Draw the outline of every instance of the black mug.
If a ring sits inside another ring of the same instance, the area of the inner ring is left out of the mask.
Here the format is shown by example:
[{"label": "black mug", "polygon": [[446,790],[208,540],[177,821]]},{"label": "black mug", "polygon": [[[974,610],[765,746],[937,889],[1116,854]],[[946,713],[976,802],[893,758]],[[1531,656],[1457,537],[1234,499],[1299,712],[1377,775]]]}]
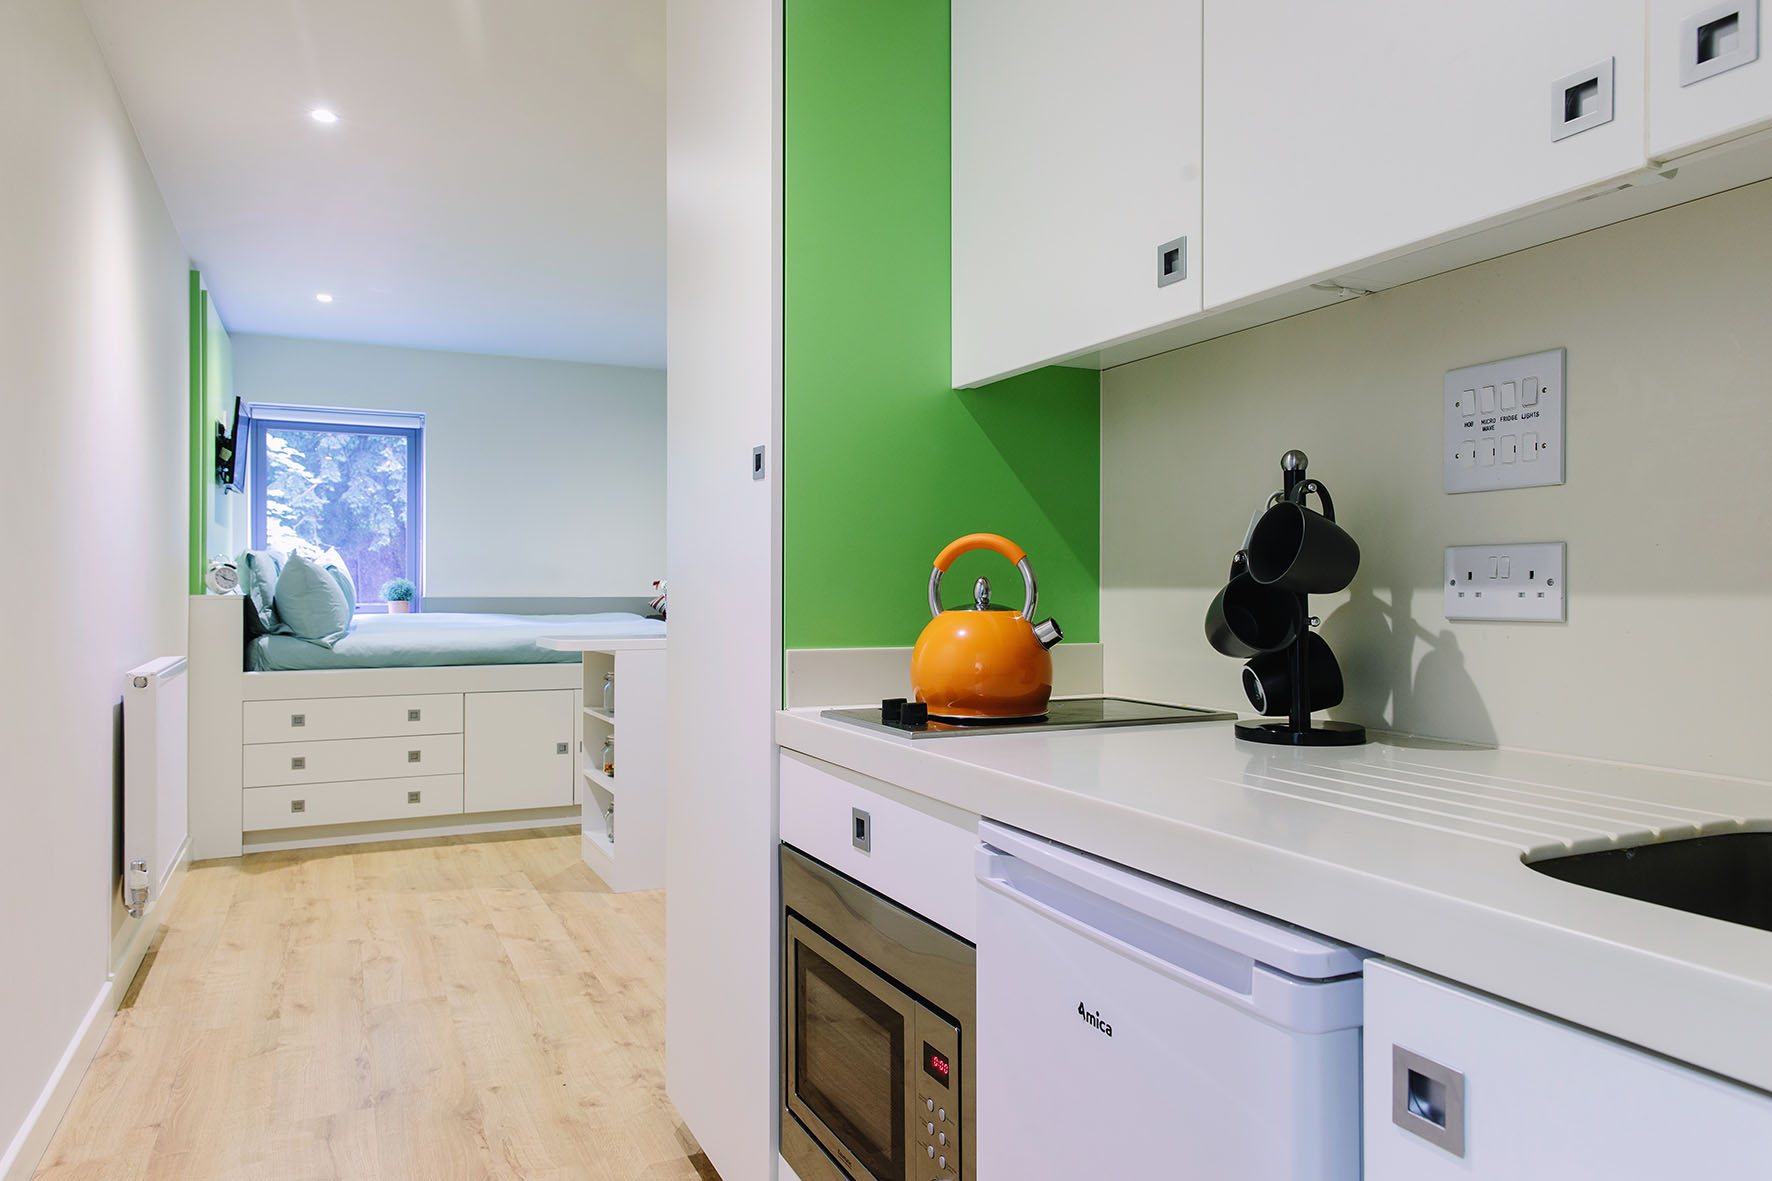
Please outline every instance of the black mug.
[{"label": "black mug", "polygon": [[1279,588],[1261,585],[1248,574],[1246,553],[1239,551],[1233,562],[1229,579],[1211,604],[1205,619],[1206,636],[1214,649],[1231,658],[1244,659],[1287,648],[1298,635],[1300,610],[1295,596]]},{"label": "black mug", "polygon": [[[1246,695],[1256,711],[1265,716],[1289,715],[1292,701],[1292,676],[1291,653],[1287,650],[1260,654],[1248,661],[1243,670],[1243,681]],[[1305,636],[1309,688],[1306,708],[1311,712],[1331,708],[1343,701],[1344,685],[1341,671],[1332,650],[1319,634],[1311,632]]]},{"label": "black mug", "polygon": [[[1335,523],[1333,503],[1326,489],[1316,480],[1304,480],[1294,486],[1286,498],[1268,509],[1253,527],[1248,544],[1248,572],[1255,582],[1299,594],[1330,594],[1344,589],[1352,582],[1360,563],[1359,545]],[[1321,499],[1322,514],[1303,506],[1304,497],[1313,491]]]}]

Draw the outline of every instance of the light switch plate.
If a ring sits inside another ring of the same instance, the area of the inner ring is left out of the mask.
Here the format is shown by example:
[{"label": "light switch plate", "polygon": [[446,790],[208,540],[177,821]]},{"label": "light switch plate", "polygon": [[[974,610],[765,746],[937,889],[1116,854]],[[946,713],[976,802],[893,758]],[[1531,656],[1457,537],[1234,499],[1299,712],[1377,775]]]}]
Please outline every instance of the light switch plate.
[{"label": "light switch plate", "polygon": [[1564,484],[1565,475],[1565,350],[1559,349],[1447,371],[1444,383],[1444,490],[1449,493]]},{"label": "light switch plate", "polygon": [[1446,547],[1444,569],[1445,615],[1448,620],[1490,620],[1563,622],[1566,617],[1566,542]]}]

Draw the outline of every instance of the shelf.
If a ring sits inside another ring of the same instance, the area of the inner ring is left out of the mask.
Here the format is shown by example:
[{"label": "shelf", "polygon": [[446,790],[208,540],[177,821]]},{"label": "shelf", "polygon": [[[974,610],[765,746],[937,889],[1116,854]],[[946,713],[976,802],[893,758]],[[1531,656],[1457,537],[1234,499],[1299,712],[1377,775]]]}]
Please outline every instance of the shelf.
[{"label": "shelf", "polygon": [[586,781],[612,794],[616,791],[617,781],[615,777],[606,775],[590,766],[586,766],[581,769]]},{"label": "shelf", "polygon": [[[607,861],[609,867],[613,867],[616,858],[615,845],[602,829],[582,828],[582,848],[585,853],[594,853]],[[593,869],[599,868],[593,864]]]},{"label": "shelf", "polygon": [[587,706],[582,709],[587,718],[592,718],[604,723],[613,728],[617,725],[615,716],[598,708]]}]

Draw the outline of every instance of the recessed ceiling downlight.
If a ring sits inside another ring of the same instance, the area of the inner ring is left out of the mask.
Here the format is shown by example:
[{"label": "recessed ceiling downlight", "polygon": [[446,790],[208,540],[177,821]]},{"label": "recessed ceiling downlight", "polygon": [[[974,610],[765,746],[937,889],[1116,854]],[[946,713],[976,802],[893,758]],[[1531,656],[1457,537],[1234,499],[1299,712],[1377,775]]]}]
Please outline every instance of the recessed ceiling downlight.
[{"label": "recessed ceiling downlight", "polygon": [[317,302],[324,304],[330,304],[333,300],[333,296],[329,293],[322,292],[316,294],[315,298]]},{"label": "recessed ceiling downlight", "polygon": [[336,124],[339,120],[339,115],[333,110],[326,108],[313,108],[309,113],[311,118],[315,121],[322,124]]}]

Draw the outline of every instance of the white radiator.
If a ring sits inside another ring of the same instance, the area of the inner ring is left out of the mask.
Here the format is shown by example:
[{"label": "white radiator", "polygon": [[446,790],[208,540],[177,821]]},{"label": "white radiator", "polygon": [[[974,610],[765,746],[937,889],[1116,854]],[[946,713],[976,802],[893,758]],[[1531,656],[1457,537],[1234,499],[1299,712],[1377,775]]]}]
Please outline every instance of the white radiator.
[{"label": "white radiator", "polygon": [[183,656],[159,658],[126,673],[123,700],[124,758],[123,851],[124,855],[123,900],[133,918],[140,918],[148,905],[159,899],[177,865],[187,832],[187,661]]}]

